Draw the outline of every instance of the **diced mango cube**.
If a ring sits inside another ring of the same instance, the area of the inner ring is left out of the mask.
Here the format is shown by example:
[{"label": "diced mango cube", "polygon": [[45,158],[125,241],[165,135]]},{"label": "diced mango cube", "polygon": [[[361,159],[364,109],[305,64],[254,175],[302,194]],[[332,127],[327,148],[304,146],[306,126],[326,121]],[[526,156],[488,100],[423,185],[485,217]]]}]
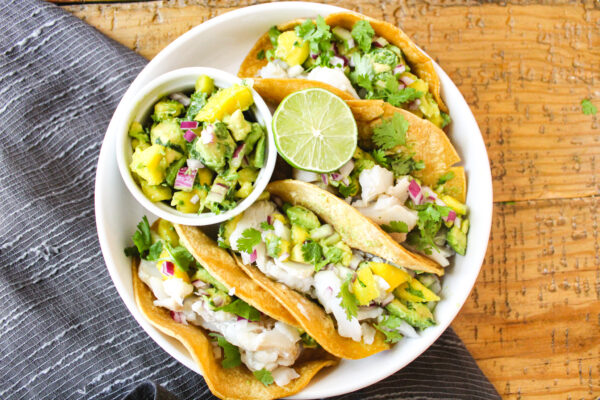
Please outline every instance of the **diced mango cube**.
[{"label": "diced mango cube", "polygon": [[357,277],[353,283],[353,291],[355,295],[359,305],[368,305],[372,300],[376,299],[380,295],[378,287],[373,274],[370,268],[365,265],[357,270]]},{"label": "diced mango cube", "polygon": [[309,46],[308,42],[298,37],[293,29],[280,34],[277,40],[277,50],[276,48],[275,56],[285,61],[290,66],[294,66],[302,64],[307,58],[309,54]]},{"label": "diced mango cube", "polygon": [[237,109],[244,111],[248,109],[253,103],[253,99],[251,89],[246,86],[237,84],[220,90],[209,98],[206,104],[198,113],[195,118],[196,121],[209,122],[222,121],[225,116],[233,114]]},{"label": "diced mango cube", "polygon": [[409,282],[406,282],[398,287],[394,292],[395,296],[401,299],[412,302],[421,303],[432,301],[439,301],[440,299],[436,294],[423,285],[417,279],[413,279]]},{"label": "diced mango cube", "polygon": [[154,202],[162,201],[171,199],[172,194],[171,188],[166,186],[158,185],[150,185],[144,180],[140,180],[140,184],[142,191],[147,198]]},{"label": "diced mango cube", "polygon": [[166,148],[157,144],[155,144],[142,150],[138,147],[132,156],[132,161],[130,165],[130,169],[137,174],[150,185],[159,185],[165,178],[166,165],[163,159],[166,153]]},{"label": "diced mango cube", "polygon": [[302,227],[298,225],[292,224],[291,231],[291,239],[294,244],[301,244],[309,238],[309,233],[307,230]]},{"label": "diced mango cube", "polygon": [[410,275],[406,272],[392,265],[384,263],[374,262],[369,262],[369,266],[374,273],[382,278],[387,282],[390,287],[387,291],[390,292],[392,291],[400,285],[412,279]]},{"label": "diced mango cube", "polygon": [[453,197],[448,195],[443,195],[439,197],[444,203],[458,214],[461,215],[465,215],[467,212],[467,206],[464,204],[460,202]]},{"label": "diced mango cube", "polygon": [[[201,201],[198,195],[195,191],[189,192],[182,191],[178,191],[173,194],[171,202],[171,206],[173,206],[179,211],[185,213],[198,213]],[[197,197],[197,201],[193,202],[195,196]]]},{"label": "diced mango cube", "polygon": [[157,231],[160,237],[164,240],[168,242],[175,247],[179,246],[179,237],[172,223],[168,221],[163,219],[159,219],[158,222]]}]

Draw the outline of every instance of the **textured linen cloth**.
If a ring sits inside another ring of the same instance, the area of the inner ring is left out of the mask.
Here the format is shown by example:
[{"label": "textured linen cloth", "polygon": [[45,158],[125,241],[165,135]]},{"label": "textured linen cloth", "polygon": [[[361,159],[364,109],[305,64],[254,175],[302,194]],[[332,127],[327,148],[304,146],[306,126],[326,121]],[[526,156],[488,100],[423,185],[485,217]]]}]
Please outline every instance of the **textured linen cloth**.
[{"label": "textured linen cloth", "polygon": [[[102,258],[96,234],[93,208],[95,167],[106,127],[121,95],[147,61],[57,7],[35,0],[5,0],[0,3],[0,188],[0,354],[0,399],[120,399],[142,382],[149,381],[128,396],[132,399],[169,399],[167,390],[181,399],[213,399],[202,378],[173,359],[155,344],[131,317],[112,284]],[[437,399],[498,398],[497,393],[453,332],[449,329],[426,353],[402,371],[367,389],[340,397],[344,399]]]}]

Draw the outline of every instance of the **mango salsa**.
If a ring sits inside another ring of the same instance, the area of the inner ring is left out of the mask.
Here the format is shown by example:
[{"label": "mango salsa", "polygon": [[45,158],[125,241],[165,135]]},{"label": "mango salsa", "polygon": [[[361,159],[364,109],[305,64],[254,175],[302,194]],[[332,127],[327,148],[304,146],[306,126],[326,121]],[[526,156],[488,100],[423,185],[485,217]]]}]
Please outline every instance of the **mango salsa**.
[{"label": "mango salsa", "polygon": [[221,121],[227,115],[231,115],[237,110],[246,111],[253,103],[252,91],[247,86],[241,85],[234,85],[220,90],[209,98],[206,104],[198,113],[194,118],[196,121],[213,123],[218,120]]},{"label": "mango salsa", "polygon": [[398,287],[394,292],[395,296],[401,299],[412,302],[421,303],[432,301],[438,301],[441,299],[436,294],[426,287],[419,281],[417,279],[413,279],[409,282],[406,282]]},{"label": "mango salsa", "polygon": [[[163,280],[174,278],[178,278],[182,279],[185,283],[191,283],[187,272],[182,269],[175,264],[174,265],[174,274],[171,276],[163,274],[162,268],[164,261],[159,261],[156,265],[157,269],[162,272],[161,273]],[[160,259],[167,259],[171,258],[171,257],[167,250],[164,248],[160,255]]]},{"label": "mango salsa", "polygon": [[130,165],[130,169],[137,174],[150,185],[158,185],[164,181],[166,172],[166,164],[163,160],[166,153],[166,148],[155,143],[154,145],[142,150],[138,146],[132,157],[132,161]]},{"label": "mango salsa", "polygon": [[302,64],[307,58],[309,54],[309,43],[296,35],[295,31],[291,30],[281,33],[277,40],[277,48],[275,54],[275,56],[285,61],[290,67]]},{"label": "mango salsa", "polygon": [[374,273],[382,278],[387,282],[390,287],[386,292],[391,292],[400,285],[412,279],[410,275],[406,272],[400,269],[389,264],[376,262],[369,262],[368,264],[371,269]]},{"label": "mango salsa", "polygon": [[380,295],[378,287],[373,274],[371,270],[368,265],[364,265],[357,270],[357,277],[353,283],[353,291],[360,306],[361,305],[368,305],[369,303]]}]

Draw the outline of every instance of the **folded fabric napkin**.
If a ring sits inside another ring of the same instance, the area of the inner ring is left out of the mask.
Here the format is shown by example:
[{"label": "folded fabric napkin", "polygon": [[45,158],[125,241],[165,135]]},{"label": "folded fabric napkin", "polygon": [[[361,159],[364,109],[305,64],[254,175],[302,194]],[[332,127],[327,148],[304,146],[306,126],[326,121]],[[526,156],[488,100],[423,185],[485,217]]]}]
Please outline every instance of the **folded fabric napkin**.
[{"label": "folded fabric napkin", "polygon": [[[0,399],[85,399],[120,398],[145,380],[157,382],[180,398],[208,399],[212,397],[202,378],[176,361],[158,347],[131,317],[109,278],[99,249],[94,220],[94,179],[97,157],[106,127],[119,100],[129,84],[146,63],[144,59],[55,6],[35,0],[6,0],[0,3],[0,186],[2,201],[0,205],[0,349]],[[455,334],[449,329],[427,352],[406,368],[378,384],[358,392],[339,397],[345,399],[398,398],[410,399],[500,398]],[[168,393],[149,383],[129,398],[168,398]]]}]

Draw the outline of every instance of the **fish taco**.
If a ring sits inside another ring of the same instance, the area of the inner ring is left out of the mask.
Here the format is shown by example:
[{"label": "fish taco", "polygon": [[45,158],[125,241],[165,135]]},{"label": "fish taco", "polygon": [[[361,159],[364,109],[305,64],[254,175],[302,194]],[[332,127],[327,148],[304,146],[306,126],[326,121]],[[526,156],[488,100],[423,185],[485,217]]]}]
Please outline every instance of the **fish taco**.
[{"label": "fish taco", "polygon": [[158,220],[151,228],[145,216],[133,237],[134,246],[127,249],[126,254],[133,256],[132,271],[134,294],[139,311],[159,331],[178,340],[189,352],[201,371],[211,391],[221,399],[272,399],[292,395],[305,387],[320,369],[336,364],[337,360],[322,350],[298,325],[293,316],[259,285],[238,269],[232,257],[197,228],[180,226],[175,227],[165,220]]},{"label": "fish taco", "polygon": [[288,94],[307,88],[318,87],[330,90],[345,100],[360,99],[381,99],[394,106],[403,108],[441,128],[445,127],[450,121],[448,110],[440,95],[440,80],[434,68],[433,61],[422,52],[401,29],[389,23],[351,12],[341,12],[314,19],[297,20],[273,27],[258,40],[241,65],[238,76],[254,79],[254,88],[269,102],[278,103]]},{"label": "fish taco", "polygon": [[294,180],[270,182],[267,189],[272,199],[257,202],[240,215],[222,224],[219,235],[219,245],[232,250],[240,267],[283,305],[307,333],[328,352],[338,357],[352,359],[363,358],[387,349],[404,336],[418,337],[417,329],[423,329],[436,324],[432,311],[439,298],[441,288],[439,278],[443,271],[436,263],[420,255],[409,252],[396,242],[377,225],[335,195],[314,185]]}]

